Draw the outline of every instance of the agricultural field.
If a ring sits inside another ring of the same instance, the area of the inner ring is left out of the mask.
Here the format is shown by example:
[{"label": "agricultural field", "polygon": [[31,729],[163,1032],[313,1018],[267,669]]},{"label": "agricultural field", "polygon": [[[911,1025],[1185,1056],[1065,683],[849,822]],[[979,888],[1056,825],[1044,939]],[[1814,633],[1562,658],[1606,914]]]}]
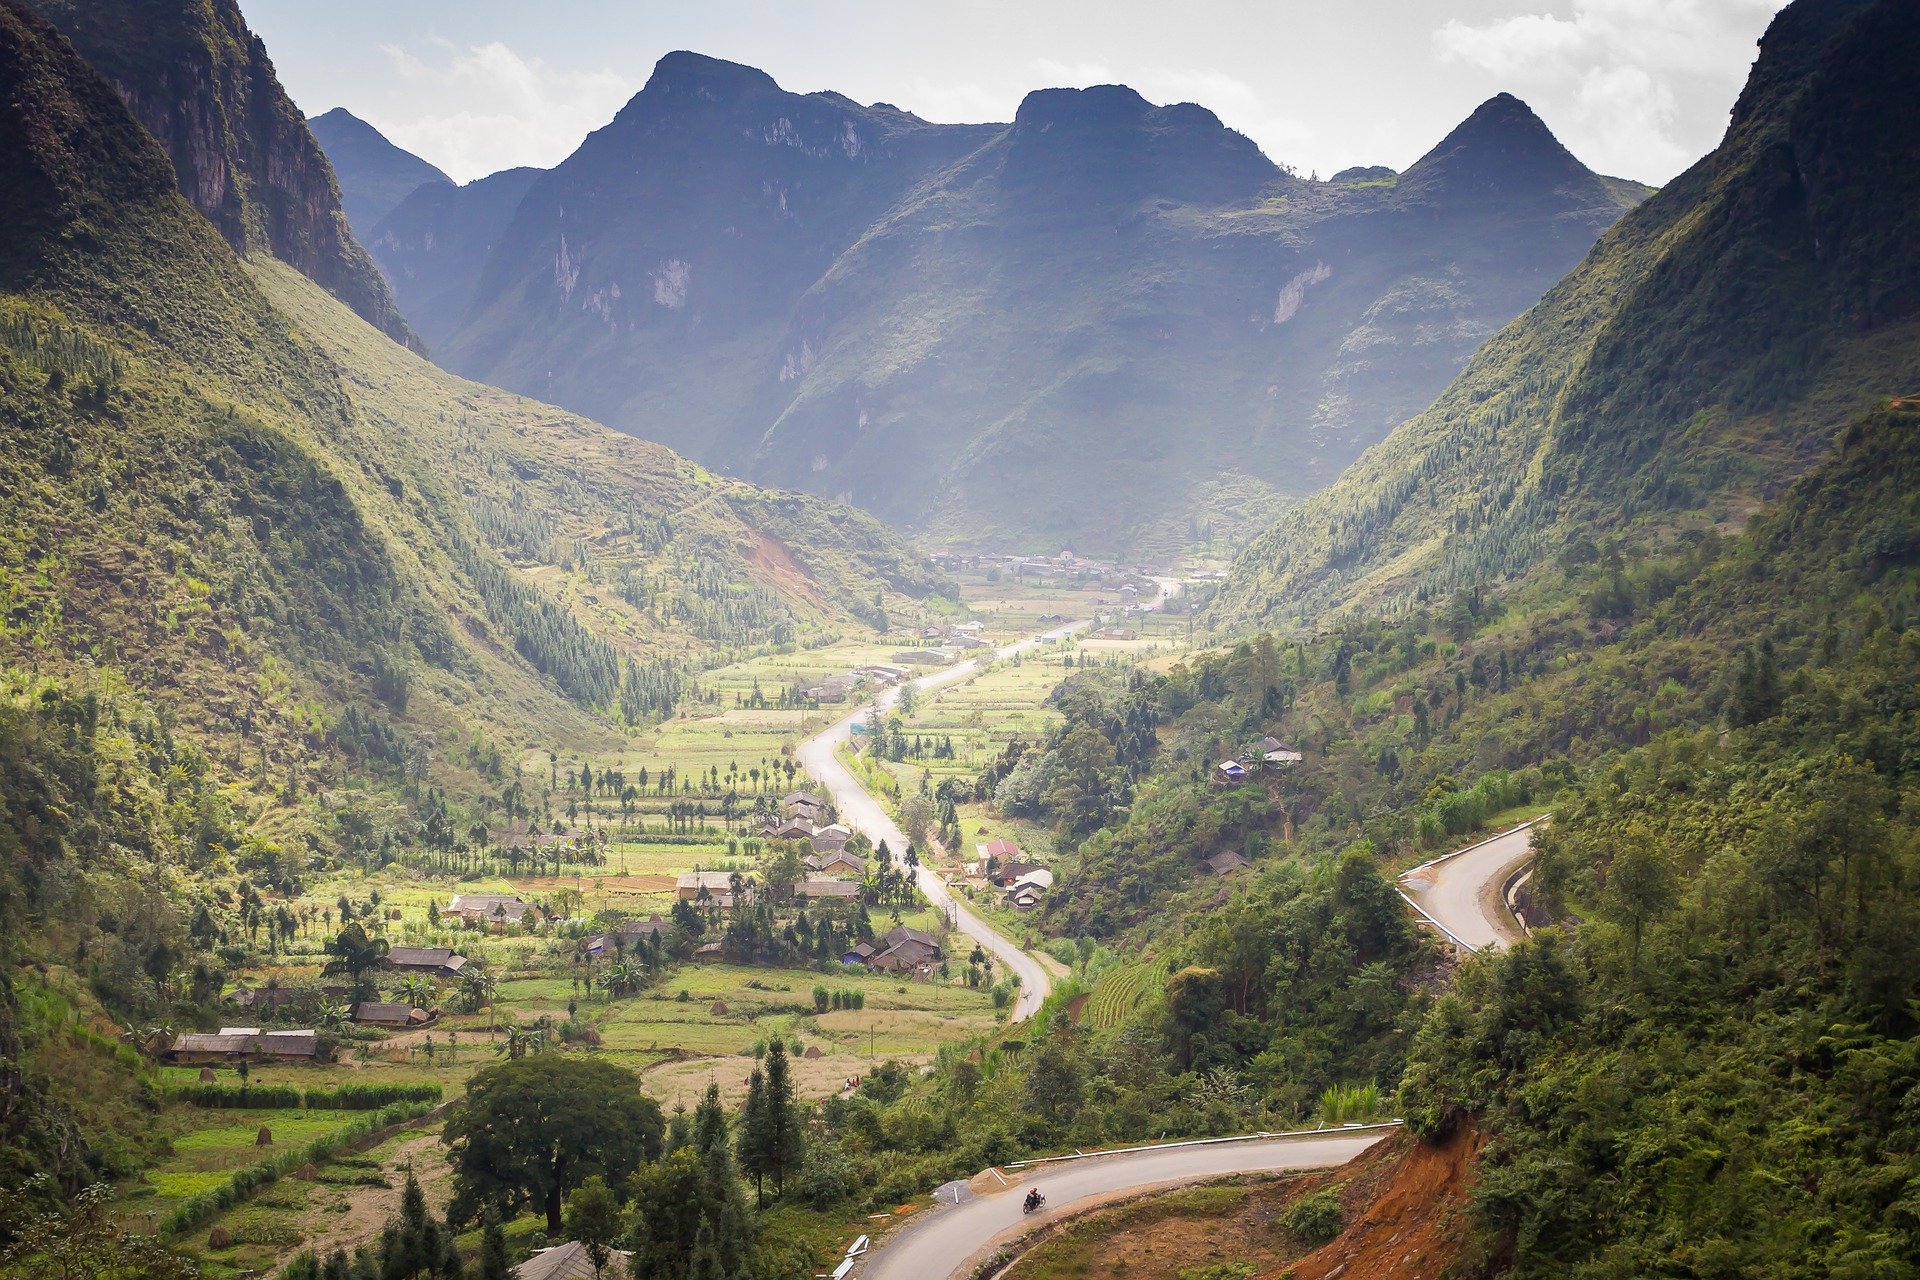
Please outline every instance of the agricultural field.
[{"label": "agricultural field", "polygon": [[1134,963],[1114,968],[1102,975],[1095,984],[1083,1015],[1083,1021],[1096,1029],[1109,1029],[1121,1025],[1151,992],[1164,986],[1168,975],[1168,966],[1164,960]]}]

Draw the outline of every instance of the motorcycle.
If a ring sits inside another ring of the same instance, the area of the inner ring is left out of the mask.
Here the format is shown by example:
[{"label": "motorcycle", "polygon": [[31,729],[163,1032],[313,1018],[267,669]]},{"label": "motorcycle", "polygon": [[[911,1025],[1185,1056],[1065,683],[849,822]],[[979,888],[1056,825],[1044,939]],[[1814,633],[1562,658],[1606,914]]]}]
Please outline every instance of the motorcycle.
[{"label": "motorcycle", "polygon": [[1037,1188],[1029,1191],[1024,1202],[1023,1213],[1030,1214],[1043,1207],[1045,1203],[1045,1198]]}]

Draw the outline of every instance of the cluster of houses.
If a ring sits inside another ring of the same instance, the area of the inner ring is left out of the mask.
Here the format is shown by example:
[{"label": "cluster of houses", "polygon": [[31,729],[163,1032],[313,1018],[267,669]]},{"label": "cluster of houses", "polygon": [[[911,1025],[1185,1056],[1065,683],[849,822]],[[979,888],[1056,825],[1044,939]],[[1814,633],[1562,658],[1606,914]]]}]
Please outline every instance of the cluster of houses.
[{"label": "cluster of houses", "polygon": [[[907,666],[896,663],[869,663],[857,667],[846,673],[830,676],[802,690],[803,695],[818,703],[839,703],[848,701],[854,694],[869,688],[884,688],[904,680],[912,674]],[[894,655],[903,661],[919,661],[909,654]]]},{"label": "cluster of houses", "polygon": [[949,551],[935,553],[930,557],[934,565],[949,572],[986,572],[996,570],[1023,579],[1074,585],[1099,585],[1142,574],[1146,571],[1138,566],[1131,571],[1114,563],[1085,558],[1064,550],[1052,556],[1027,556]]},{"label": "cluster of houses", "polygon": [[975,846],[979,860],[968,868],[968,880],[976,889],[992,888],[1005,904],[1019,911],[1030,911],[1038,906],[1055,881],[1052,871],[1043,865],[1030,861],[1018,842],[1002,838]]},{"label": "cluster of houses", "polygon": [[[783,797],[779,813],[767,815],[762,822],[762,835],[772,841],[805,841],[810,848],[804,859],[806,876],[795,885],[795,894],[809,901],[858,899],[867,872],[866,859],[848,848],[854,832],[843,824],[831,821],[832,811],[825,801],[809,792],[795,792]],[[683,901],[711,904],[727,911],[751,901],[754,887],[735,872],[695,870],[677,876],[676,896]]]},{"label": "cluster of houses", "polygon": [[1240,757],[1222,761],[1216,766],[1218,779],[1226,783],[1240,783],[1250,779],[1256,770],[1256,763],[1267,768],[1287,768],[1303,760],[1303,754],[1296,748],[1272,736],[1265,736],[1257,745],[1256,751],[1247,752]]}]

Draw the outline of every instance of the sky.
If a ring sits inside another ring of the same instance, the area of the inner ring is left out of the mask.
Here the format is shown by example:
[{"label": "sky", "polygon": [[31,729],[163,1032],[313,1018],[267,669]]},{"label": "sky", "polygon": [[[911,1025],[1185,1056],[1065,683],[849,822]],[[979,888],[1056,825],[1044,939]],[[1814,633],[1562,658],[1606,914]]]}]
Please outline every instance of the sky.
[{"label": "sky", "polygon": [[311,115],[342,105],[462,183],[509,166],[558,164],[642,87],[659,56],[681,48],[760,67],[793,92],[832,89],[863,102],[887,101],[936,122],[1010,121],[1023,95],[1038,88],[1124,82],[1155,102],[1196,101],[1251,138],[1275,161],[1323,177],[1349,165],[1384,164],[1404,170],[1484,99],[1506,90],[1526,100],[1581,161],[1604,173],[1662,184],[1716,145],[1777,0],[941,0],[240,0],[296,103]]}]

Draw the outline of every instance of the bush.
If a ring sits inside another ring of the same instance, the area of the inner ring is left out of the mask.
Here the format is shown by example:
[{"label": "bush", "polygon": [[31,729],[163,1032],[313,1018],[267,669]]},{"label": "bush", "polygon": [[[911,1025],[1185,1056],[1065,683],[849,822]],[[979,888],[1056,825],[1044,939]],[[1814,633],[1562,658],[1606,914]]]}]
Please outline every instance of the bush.
[{"label": "bush", "polygon": [[238,1109],[296,1109],[302,1106],[302,1091],[295,1087],[263,1085],[250,1087],[224,1084],[199,1084],[180,1088],[170,1094],[173,1099],[201,1108]]},{"label": "bush", "polygon": [[1324,1244],[1339,1235],[1343,1225],[1343,1213],[1336,1189],[1330,1188],[1310,1193],[1299,1198],[1286,1208],[1281,1215],[1281,1224],[1286,1231],[1310,1245]]},{"label": "bush", "polygon": [[306,1094],[305,1104],[309,1109],[326,1110],[372,1110],[400,1103],[439,1103],[443,1096],[441,1085],[430,1083],[394,1084],[344,1085],[330,1092],[312,1091]]}]

